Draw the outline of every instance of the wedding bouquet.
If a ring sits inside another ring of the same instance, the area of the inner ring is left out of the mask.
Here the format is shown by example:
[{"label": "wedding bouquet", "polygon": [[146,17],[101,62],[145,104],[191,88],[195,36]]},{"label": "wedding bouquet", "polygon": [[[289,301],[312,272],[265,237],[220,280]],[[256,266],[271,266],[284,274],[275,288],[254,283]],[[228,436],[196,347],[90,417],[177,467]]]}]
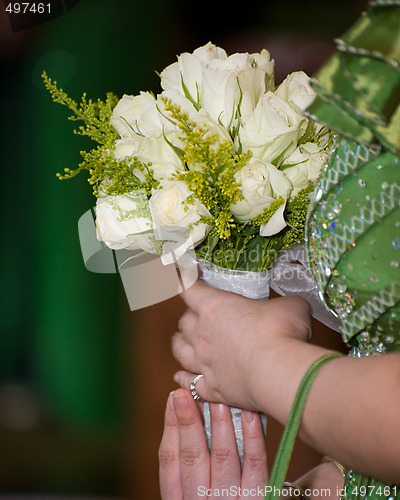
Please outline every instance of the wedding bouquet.
[{"label": "wedding bouquet", "polygon": [[97,199],[96,210],[97,238],[113,249],[141,250],[161,255],[166,264],[173,245],[176,257],[193,248],[199,258],[228,269],[262,271],[270,268],[276,255],[284,249],[304,240],[304,227],[310,194],[326,160],[331,141],[331,133],[325,128],[309,120],[301,113],[316,97],[305,72],[293,72],[277,87],[274,81],[274,64],[267,49],[255,54],[239,53],[228,56],[224,50],[210,43],[190,53],[185,53],[160,73],[162,92],[156,96],[147,91],[135,96],[125,94],[120,100],[110,92],[104,101],[90,101],[84,93],[79,106],[44,73],[42,78],[54,101],[68,106],[73,113],[70,119],[84,121],[75,133],[88,136],[98,143],[98,147],[82,153],[83,161],[75,170],[65,169],[62,179],[73,177],[82,170],[87,170]]}]

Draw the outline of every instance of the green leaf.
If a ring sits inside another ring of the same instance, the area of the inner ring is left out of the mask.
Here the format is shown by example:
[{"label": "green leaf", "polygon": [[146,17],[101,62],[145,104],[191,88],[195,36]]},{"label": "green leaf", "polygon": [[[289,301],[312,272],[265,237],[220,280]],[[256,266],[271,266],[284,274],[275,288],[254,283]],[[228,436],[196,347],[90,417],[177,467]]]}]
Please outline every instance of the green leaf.
[{"label": "green leaf", "polygon": [[181,74],[181,82],[182,88],[184,92],[185,97],[191,102],[197,111],[199,111],[200,107],[199,98],[199,91],[197,83],[196,82],[197,96],[197,101],[194,100],[189,91],[185,83],[184,82],[182,72]]},{"label": "green leaf", "polygon": [[246,225],[240,232],[239,236],[246,236],[258,234],[260,230],[260,226]]},{"label": "green leaf", "polygon": [[272,164],[277,167],[279,166],[279,164],[284,156],[285,156],[288,149],[292,146],[293,142],[291,142],[278,156],[271,161]]},{"label": "green leaf", "polygon": [[220,239],[218,235],[210,233],[209,234],[207,238],[207,245],[210,253],[214,250]]},{"label": "green leaf", "polygon": [[163,130],[163,135],[164,139],[166,142],[171,148],[175,153],[181,161],[183,161],[184,155],[184,151],[183,151],[179,148],[170,142],[167,138]]},{"label": "green leaf", "polygon": [[266,242],[265,238],[259,235],[255,235],[247,244],[238,261],[236,267],[238,269],[243,269],[256,272],[259,268],[259,263],[264,252],[264,247]]}]

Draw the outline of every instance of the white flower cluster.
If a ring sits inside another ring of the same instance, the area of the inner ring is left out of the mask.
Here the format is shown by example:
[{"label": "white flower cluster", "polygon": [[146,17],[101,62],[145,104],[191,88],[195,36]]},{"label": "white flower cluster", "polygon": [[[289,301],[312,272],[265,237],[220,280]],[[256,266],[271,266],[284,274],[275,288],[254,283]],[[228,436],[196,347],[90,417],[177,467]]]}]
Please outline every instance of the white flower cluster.
[{"label": "white flower cluster", "polygon": [[[145,91],[136,96],[124,95],[113,111],[111,123],[120,136],[115,145],[114,157],[129,164],[135,159],[150,165],[159,184],[148,201],[152,217],[148,219],[121,216],[135,209],[137,200],[128,193],[124,195],[99,197],[97,207],[97,237],[114,249],[123,248],[133,249],[139,247],[153,252],[149,231],[158,227],[185,228],[191,235],[182,251],[203,241],[212,226],[201,221],[201,216],[210,216],[209,210],[198,200],[193,199],[193,194],[184,182],[175,178],[177,174],[196,169],[197,165],[185,165],[177,151],[184,149],[180,130],[165,110],[166,99],[177,105],[194,122],[222,141],[230,141],[234,151],[251,152],[250,161],[234,174],[244,198],[229,207],[235,220],[245,223],[261,213],[280,197],[285,201],[266,224],[260,226],[260,235],[272,236],[287,226],[284,217],[285,204],[311,181],[315,181],[325,160],[325,148],[328,137],[320,137],[320,127],[309,122],[302,112],[314,99],[308,76],[302,72],[291,73],[276,89],[274,81],[274,64],[267,49],[255,54],[239,53],[228,56],[224,50],[210,43],[191,53],[182,53],[175,62],[161,72],[161,86],[163,91],[157,96]],[[134,174],[143,181],[143,173],[138,171]]]}]

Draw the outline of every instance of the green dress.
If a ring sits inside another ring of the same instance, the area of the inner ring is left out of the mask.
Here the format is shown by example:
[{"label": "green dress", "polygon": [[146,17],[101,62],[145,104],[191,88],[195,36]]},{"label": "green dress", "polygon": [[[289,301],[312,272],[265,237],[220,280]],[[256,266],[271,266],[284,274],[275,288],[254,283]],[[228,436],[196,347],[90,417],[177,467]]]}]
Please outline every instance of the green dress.
[{"label": "green dress", "polygon": [[[341,320],[342,337],[350,349],[349,355],[355,357],[378,355],[400,349],[400,1],[373,1],[369,9],[341,39],[336,41],[337,50],[316,75],[313,85],[318,97],[307,111],[311,118],[328,126],[338,134],[330,162],[324,168],[310,207],[307,235],[307,247],[311,269],[319,287],[321,297],[327,305]],[[400,499],[400,485],[389,485],[351,470],[346,475],[343,499],[373,498]]]}]

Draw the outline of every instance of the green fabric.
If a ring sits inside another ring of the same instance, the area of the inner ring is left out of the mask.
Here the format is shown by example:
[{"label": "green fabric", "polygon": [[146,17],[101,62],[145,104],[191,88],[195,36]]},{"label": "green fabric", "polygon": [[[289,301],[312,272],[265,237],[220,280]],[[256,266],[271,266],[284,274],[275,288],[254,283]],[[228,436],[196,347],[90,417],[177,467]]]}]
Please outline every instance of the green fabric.
[{"label": "green fabric", "polygon": [[[375,355],[400,349],[400,208],[399,157],[389,151],[368,147],[342,139],[338,144],[329,166],[321,176],[310,210],[307,236],[310,265],[326,304],[341,318],[342,337],[350,347],[350,355],[356,357]],[[393,497],[400,498],[400,487],[382,483],[372,478],[368,478],[350,470],[346,478],[344,499]]]},{"label": "green fabric", "polygon": [[[339,135],[329,163],[322,172],[309,211],[307,233],[307,244],[310,266],[326,304],[340,317],[343,340],[350,346],[350,356],[357,357],[376,355],[400,350],[400,99],[400,1],[381,1],[372,3],[370,10],[337,42],[337,51],[318,72],[313,84],[318,97],[307,112],[315,120],[326,124]],[[350,470],[346,475],[343,500],[357,499],[400,498],[400,486],[387,484]]]},{"label": "green fabric", "polygon": [[302,379],[296,394],[294,400],[280,443],[271,474],[265,499],[281,498],[282,486],[286,476],[295,442],[302,418],[307,398],[313,382],[323,366],[328,362],[343,355],[337,353],[330,353],[316,360],[308,369]]},{"label": "green fabric", "polygon": [[397,240],[399,236],[400,213],[399,158],[389,151],[371,150],[361,145],[342,140],[338,145],[327,170],[323,173],[318,186],[319,195],[311,203],[307,233],[310,264],[320,289],[328,306],[336,312],[342,320],[342,336],[347,343],[364,329],[380,321],[380,327],[388,336],[395,326],[388,323],[386,313],[391,309],[397,309],[400,301],[400,282],[399,278],[400,256]]},{"label": "green fabric", "polygon": [[400,26],[400,7],[397,1],[375,3],[370,9],[341,39],[336,41],[337,51],[315,75],[315,87],[318,97],[307,111],[310,116],[324,123],[344,137],[367,144],[377,140],[384,146],[396,153],[400,153],[400,44],[399,40]]}]

